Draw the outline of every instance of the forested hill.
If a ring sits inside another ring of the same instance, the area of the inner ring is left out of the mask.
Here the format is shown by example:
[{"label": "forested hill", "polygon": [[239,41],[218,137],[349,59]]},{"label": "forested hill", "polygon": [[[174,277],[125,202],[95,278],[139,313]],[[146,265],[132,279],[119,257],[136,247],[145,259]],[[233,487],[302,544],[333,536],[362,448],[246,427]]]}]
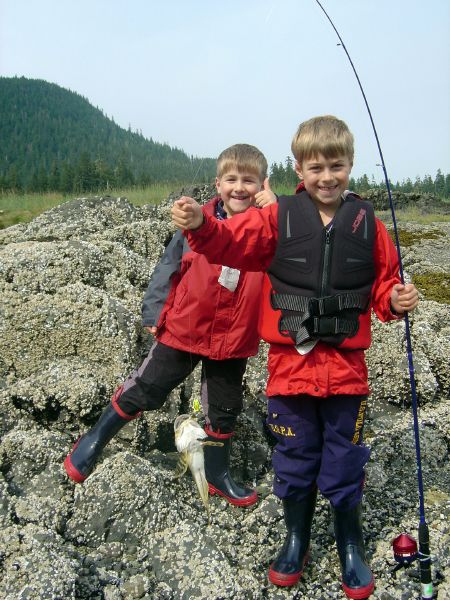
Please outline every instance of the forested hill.
[{"label": "forested hill", "polygon": [[0,77],[0,188],[48,188],[72,191],[71,187],[80,190],[111,185],[146,184],[159,181],[186,182],[211,180],[215,174],[215,160],[190,157],[184,151],[145,138],[139,133],[123,129],[80,95],[49,82],[21,77],[8,78]]}]

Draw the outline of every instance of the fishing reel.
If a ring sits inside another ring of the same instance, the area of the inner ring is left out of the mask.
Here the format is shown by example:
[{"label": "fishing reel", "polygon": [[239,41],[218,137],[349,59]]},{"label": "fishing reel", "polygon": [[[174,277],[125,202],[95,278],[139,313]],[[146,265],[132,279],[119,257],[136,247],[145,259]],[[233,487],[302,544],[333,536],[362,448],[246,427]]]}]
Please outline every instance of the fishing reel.
[{"label": "fishing reel", "polygon": [[394,558],[397,563],[391,573],[395,573],[402,568],[408,568],[418,557],[418,546],[416,540],[408,534],[403,533],[393,539],[392,544]]}]

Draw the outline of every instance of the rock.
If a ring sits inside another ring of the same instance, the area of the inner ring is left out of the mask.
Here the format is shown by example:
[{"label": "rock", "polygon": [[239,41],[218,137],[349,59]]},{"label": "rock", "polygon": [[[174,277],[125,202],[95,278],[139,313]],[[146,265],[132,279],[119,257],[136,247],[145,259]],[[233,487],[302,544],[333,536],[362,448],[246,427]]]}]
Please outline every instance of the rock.
[{"label": "rock", "polygon": [[[0,232],[0,474],[0,597],[10,600],[43,598],[176,600],[225,598],[286,600],[297,594],[312,600],[341,597],[339,563],[335,547],[328,503],[320,496],[314,520],[310,562],[300,583],[293,590],[277,588],[267,582],[267,569],[285,539],[281,502],[272,494],[271,439],[265,424],[266,411],[267,344],[262,342],[258,356],[250,358],[245,378],[245,411],[239,418],[232,448],[232,467],[236,478],[256,485],[260,499],[256,505],[243,509],[231,506],[218,496],[210,497],[211,525],[190,474],[173,481],[176,459],[172,424],[177,415],[190,410],[193,399],[200,397],[200,369],[171,393],[163,408],[129,423],[108,445],[93,473],[83,485],[75,485],[67,478],[61,462],[77,437],[94,423],[115,389],[141,361],[152,340],[140,324],[140,305],[149,277],[173,233],[169,223],[170,199],[158,206],[133,207],[125,198],[77,198],[43,214],[30,223],[13,226]],[[415,535],[418,526],[417,473],[404,322],[382,324],[373,318],[373,345],[367,353],[371,389],[366,427],[366,441],[372,452],[365,489],[364,517],[367,546],[376,581],[375,597],[387,599],[416,598],[420,588],[416,566],[393,577],[392,539],[404,530]],[[449,304],[427,298],[425,289],[419,309],[409,316],[417,391],[426,511],[437,599],[449,598],[449,492],[448,452],[450,436]],[[448,272],[450,226],[440,223],[428,226],[402,225],[409,244],[403,254],[407,277]],[[212,188],[206,186],[182,191],[203,201],[212,195]]]}]

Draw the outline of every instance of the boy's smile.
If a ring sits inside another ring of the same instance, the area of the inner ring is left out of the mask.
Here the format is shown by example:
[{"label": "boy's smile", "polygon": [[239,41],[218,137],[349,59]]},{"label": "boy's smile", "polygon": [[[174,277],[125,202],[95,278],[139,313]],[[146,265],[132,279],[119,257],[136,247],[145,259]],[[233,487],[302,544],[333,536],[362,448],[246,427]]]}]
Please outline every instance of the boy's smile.
[{"label": "boy's smile", "polygon": [[216,178],[216,188],[223,201],[225,210],[230,218],[235,214],[244,212],[248,208],[255,205],[255,195],[262,189],[262,182],[260,178],[257,174],[248,171],[240,172],[236,169],[232,169],[224,173],[220,178]]},{"label": "boy's smile", "polygon": [[299,177],[304,181],[305,189],[317,205],[319,209],[325,209],[327,212],[335,210],[339,207],[342,194],[348,187],[349,178],[352,166],[352,163],[348,157],[344,155],[333,158],[326,158],[320,154],[313,158],[302,161],[301,165],[296,162],[296,171]]}]

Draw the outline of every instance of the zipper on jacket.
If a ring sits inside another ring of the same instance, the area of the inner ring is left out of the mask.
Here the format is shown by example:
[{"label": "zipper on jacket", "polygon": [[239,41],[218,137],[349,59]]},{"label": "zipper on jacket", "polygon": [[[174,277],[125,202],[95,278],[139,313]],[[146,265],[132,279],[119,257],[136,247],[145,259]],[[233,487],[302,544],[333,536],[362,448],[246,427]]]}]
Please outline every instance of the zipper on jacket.
[{"label": "zipper on jacket", "polygon": [[335,213],[331,223],[329,226],[324,228],[325,230],[324,249],[322,266],[321,287],[320,294],[322,297],[326,295],[328,290],[329,280],[329,275],[331,259],[331,253],[332,249],[331,240],[333,233],[335,221],[338,213],[345,202],[345,198],[341,196],[341,202]]},{"label": "zipper on jacket", "polygon": [[329,281],[329,271],[331,255],[331,241],[332,229],[325,229],[325,233],[324,248],[322,268],[321,286],[321,290],[320,294],[322,297],[326,295]]}]

